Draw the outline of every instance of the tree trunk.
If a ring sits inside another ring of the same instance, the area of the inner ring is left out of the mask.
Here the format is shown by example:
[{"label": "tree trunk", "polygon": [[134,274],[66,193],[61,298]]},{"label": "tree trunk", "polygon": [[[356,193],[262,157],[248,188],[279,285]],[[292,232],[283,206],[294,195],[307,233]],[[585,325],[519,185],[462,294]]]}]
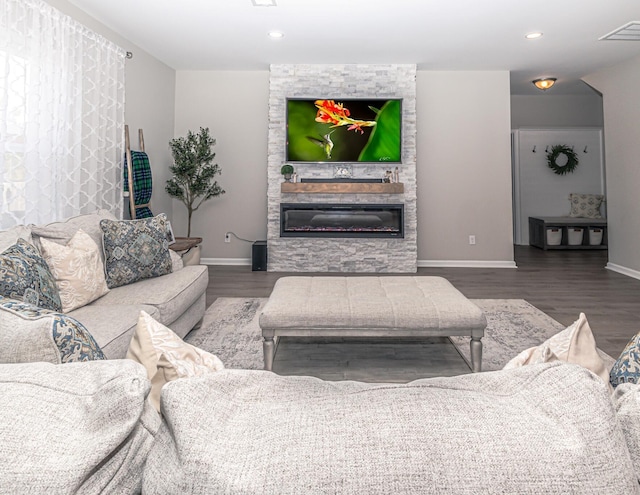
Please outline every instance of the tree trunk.
[{"label": "tree trunk", "polygon": [[188,208],[188,226],[187,237],[190,237],[191,229],[191,221],[193,210],[190,208]]}]

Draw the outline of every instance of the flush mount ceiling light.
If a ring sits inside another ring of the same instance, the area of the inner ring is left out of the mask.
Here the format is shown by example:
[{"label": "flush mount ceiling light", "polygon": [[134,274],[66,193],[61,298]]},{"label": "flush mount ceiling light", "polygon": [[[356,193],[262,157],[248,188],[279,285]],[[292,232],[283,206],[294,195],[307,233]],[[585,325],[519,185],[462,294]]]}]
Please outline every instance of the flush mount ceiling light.
[{"label": "flush mount ceiling light", "polygon": [[539,79],[533,80],[532,83],[539,89],[545,91],[550,88],[554,85],[557,79],[555,78],[541,78]]},{"label": "flush mount ceiling light", "polygon": [[273,39],[280,39],[284,37],[284,33],[283,33],[279,31],[270,31],[269,33],[268,31],[268,36]]},{"label": "flush mount ceiling light", "polygon": [[273,7],[277,6],[276,1],[277,0],[252,0],[252,2],[253,6],[260,7]]},{"label": "flush mount ceiling light", "polygon": [[530,40],[539,38],[543,36],[543,33],[541,32],[532,32],[525,35],[525,38]]}]

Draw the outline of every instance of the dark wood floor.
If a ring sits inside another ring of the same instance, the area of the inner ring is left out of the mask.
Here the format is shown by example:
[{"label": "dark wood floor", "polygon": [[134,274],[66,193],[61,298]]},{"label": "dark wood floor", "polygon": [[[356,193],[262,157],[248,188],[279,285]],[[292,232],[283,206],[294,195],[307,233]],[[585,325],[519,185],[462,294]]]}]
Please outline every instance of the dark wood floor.
[{"label": "dark wood floor", "polygon": [[[581,312],[585,313],[596,338],[598,346],[613,357],[617,357],[630,338],[640,330],[640,281],[605,269],[607,258],[607,251],[596,250],[592,251],[546,251],[527,246],[515,246],[516,269],[448,268],[420,268],[417,274],[444,276],[469,298],[511,298],[524,299],[563,324],[570,325]],[[283,276],[301,274],[264,272],[252,272],[250,267],[209,266],[210,281],[207,293],[207,305],[211,305],[217,297],[268,297],[277,279]]]}]

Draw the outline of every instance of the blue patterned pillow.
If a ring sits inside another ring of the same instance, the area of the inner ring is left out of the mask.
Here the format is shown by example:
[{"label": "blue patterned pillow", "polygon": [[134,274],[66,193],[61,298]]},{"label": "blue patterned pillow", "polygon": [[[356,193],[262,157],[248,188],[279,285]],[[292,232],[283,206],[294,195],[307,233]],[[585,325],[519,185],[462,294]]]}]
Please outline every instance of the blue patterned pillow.
[{"label": "blue patterned pillow", "polygon": [[[11,321],[13,344],[4,346],[0,352],[1,362],[15,362],[30,361],[35,359],[46,361],[51,354],[51,339],[55,345],[53,355],[57,357],[56,362],[65,363],[98,360],[104,360],[106,357],[90,332],[77,320],[67,315],[34,306],[24,302],[0,296],[0,312],[7,312],[3,317]],[[38,335],[28,336],[37,340],[27,340],[31,343],[23,356],[19,350],[23,347],[14,341],[21,339],[21,334],[27,337],[26,332],[34,332]],[[11,353],[5,357],[4,352]]]},{"label": "blue patterned pillow", "polygon": [[46,262],[40,255],[35,247],[22,239],[18,239],[17,243],[10,247],[0,254],[0,295],[26,302],[35,306],[57,311],[62,311],[62,306],[55,280]]},{"label": "blue patterned pillow", "polygon": [[631,339],[613,366],[610,372],[610,383],[614,388],[618,385],[624,383],[640,383],[640,332]]},{"label": "blue patterned pillow", "polygon": [[106,219],[100,220],[100,226],[104,235],[103,241],[105,257],[106,280],[109,288],[113,288],[132,283],[142,279],[151,278],[171,273],[172,265],[167,238],[167,216],[163,213],[155,217],[136,220],[115,221]]}]

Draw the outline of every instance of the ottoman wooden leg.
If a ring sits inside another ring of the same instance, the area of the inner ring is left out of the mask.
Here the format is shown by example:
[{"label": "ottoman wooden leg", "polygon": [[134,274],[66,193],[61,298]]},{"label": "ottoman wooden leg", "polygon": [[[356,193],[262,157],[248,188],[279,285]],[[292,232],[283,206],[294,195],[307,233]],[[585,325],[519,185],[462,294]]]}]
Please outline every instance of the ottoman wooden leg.
[{"label": "ottoman wooden leg", "polygon": [[272,370],[274,355],[274,340],[273,336],[269,337],[264,337],[263,345],[264,365],[264,369],[270,371]]},{"label": "ottoman wooden leg", "polygon": [[481,337],[472,336],[470,343],[470,350],[472,370],[474,372],[481,372],[482,352],[482,346]]}]

